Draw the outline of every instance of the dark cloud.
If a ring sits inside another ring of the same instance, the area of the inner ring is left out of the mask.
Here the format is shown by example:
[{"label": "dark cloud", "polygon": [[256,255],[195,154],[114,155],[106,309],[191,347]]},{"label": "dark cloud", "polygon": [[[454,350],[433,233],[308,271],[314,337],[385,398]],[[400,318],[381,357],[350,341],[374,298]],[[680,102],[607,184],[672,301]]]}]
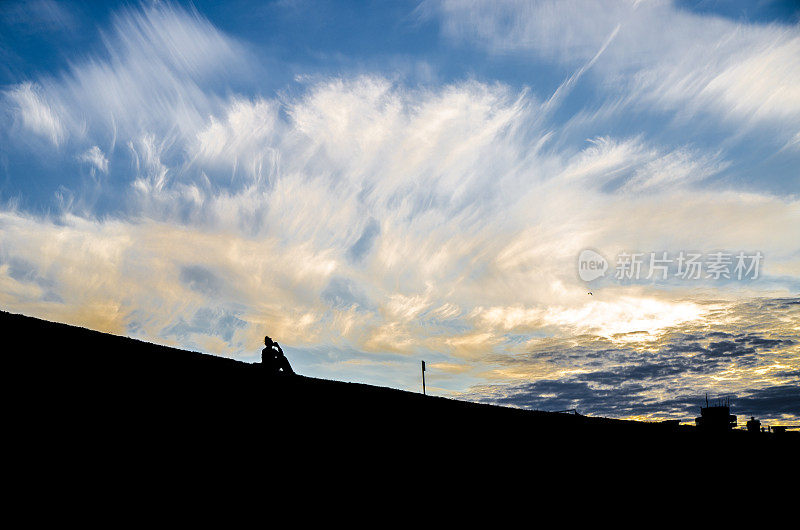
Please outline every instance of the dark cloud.
[{"label": "dark cloud", "polygon": [[767,339],[759,337],[749,338],[747,340],[750,344],[758,347],[764,349],[769,349],[785,344],[790,345],[795,343],[790,340]]},{"label": "dark cloud", "polygon": [[719,342],[714,342],[710,343],[709,347],[706,351],[706,355],[711,356],[727,356],[731,357],[749,354],[753,354],[757,351],[752,347],[748,348],[741,348],[733,341],[723,341]]},{"label": "dark cloud", "polygon": [[213,272],[203,266],[195,265],[181,267],[180,274],[180,281],[190,289],[201,294],[209,296],[216,296],[221,291],[223,283]]},{"label": "dark cloud", "polygon": [[749,391],[746,395],[737,397],[732,403],[740,414],[758,416],[768,414],[786,414],[800,416],[800,379],[797,384],[772,386],[761,389]]},{"label": "dark cloud", "polygon": [[340,277],[335,277],[330,280],[328,284],[321,294],[321,298],[331,306],[340,309],[346,309],[355,305],[361,308],[369,308],[373,306],[369,301],[367,295],[352,281],[346,278]]},{"label": "dark cloud", "polygon": [[[793,327],[784,325],[797,319],[797,299],[747,301],[734,308],[726,318],[711,323],[711,329],[694,329],[691,323],[664,335],[645,349],[635,340],[630,346],[596,337],[579,337],[568,340],[555,340],[546,348],[510,359],[497,358],[497,362],[507,368],[523,370],[532,362],[582,370],[561,380],[549,379],[520,384],[473,387],[469,397],[483,401],[542,410],[561,410],[575,408],[583,413],[614,417],[653,415],[657,417],[678,417],[689,420],[697,416],[707,391],[711,396],[730,398],[736,415],[778,419],[785,414],[800,416],[800,371],[796,367],[775,373],[775,363],[795,362],[796,353]],[[752,379],[751,370],[765,368],[765,374]],[[695,326],[709,326],[707,320]]]},{"label": "dark cloud", "polygon": [[581,379],[586,381],[603,385],[616,386],[620,386],[633,381],[639,381],[644,380],[648,381],[672,379],[680,375],[685,372],[692,370],[692,366],[688,363],[673,362],[660,364],[654,363],[648,363],[640,365],[621,367],[614,370],[604,371],[600,371],[584,374]]},{"label": "dark cloud", "polygon": [[37,269],[34,265],[24,260],[16,258],[11,258],[8,262],[8,274],[13,279],[20,282],[29,282],[34,280],[38,277]]},{"label": "dark cloud", "polygon": [[23,259],[12,257],[8,261],[8,276],[18,282],[23,283],[31,283],[39,286],[43,291],[41,298],[43,301],[63,303],[62,297],[56,292],[57,284],[50,279],[41,275],[37,266]]},{"label": "dark cloud", "polygon": [[655,401],[645,395],[646,387],[635,383],[624,384],[618,387],[606,388],[593,385],[586,381],[573,379],[568,381],[554,380],[543,380],[525,384],[506,387],[502,389],[500,396],[484,397],[480,401],[531,409],[553,411],[575,409],[580,413],[612,417],[657,414],[674,416],[679,414],[689,420],[699,409],[700,397],[684,399],[676,399]]},{"label": "dark cloud", "polygon": [[708,333],[707,338],[728,338],[732,336],[730,333],[722,332],[712,332]]},{"label": "dark cloud", "polygon": [[235,312],[224,309],[199,308],[188,322],[180,317],[178,322],[163,331],[164,336],[170,336],[182,340],[188,339],[190,334],[197,334],[221,337],[225,342],[230,342],[236,329],[246,327],[247,323],[237,317]]},{"label": "dark cloud", "polygon": [[371,249],[377,236],[380,234],[380,224],[374,219],[370,219],[358,240],[349,248],[348,253],[349,258],[355,262],[360,262]]},{"label": "dark cloud", "polygon": [[[478,398],[479,401],[529,409],[553,411],[575,409],[582,413],[601,416],[620,417],[639,415],[678,416],[689,422],[699,414],[705,400],[704,393],[698,392],[693,395],[682,395],[667,399],[654,399],[648,395],[646,386],[636,383],[625,383],[609,388],[591,384],[597,380],[609,383],[597,374],[566,380],[544,380],[518,385],[491,388],[498,394]],[[794,385],[788,384],[746,391],[738,395],[730,395],[733,412],[742,419],[749,416],[764,417],[774,417],[784,414],[800,416],[800,382]]]}]

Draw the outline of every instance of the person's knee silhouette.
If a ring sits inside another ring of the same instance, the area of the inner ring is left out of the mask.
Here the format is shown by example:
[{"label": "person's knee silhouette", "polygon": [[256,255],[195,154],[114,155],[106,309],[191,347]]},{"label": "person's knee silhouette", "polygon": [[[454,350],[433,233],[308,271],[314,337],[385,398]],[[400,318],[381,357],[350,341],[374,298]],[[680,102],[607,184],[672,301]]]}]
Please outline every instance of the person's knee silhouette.
[{"label": "person's knee silhouette", "polygon": [[295,374],[287,358],[283,354],[278,360],[278,366],[281,373],[293,375]]}]

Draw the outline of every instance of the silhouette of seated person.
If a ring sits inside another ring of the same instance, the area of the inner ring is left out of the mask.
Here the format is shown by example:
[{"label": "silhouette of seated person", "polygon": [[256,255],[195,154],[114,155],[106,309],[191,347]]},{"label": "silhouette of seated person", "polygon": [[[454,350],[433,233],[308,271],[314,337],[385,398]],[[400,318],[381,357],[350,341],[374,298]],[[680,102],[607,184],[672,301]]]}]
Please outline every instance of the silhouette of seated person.
[{"label": "silhouette of seated person", "polygon": [[268,374],[273,375],[296,375],[280,346],[277,342],[273,341],[270,337],[265,336],[265,347],[262,351],[262,364],[266,369]]}]

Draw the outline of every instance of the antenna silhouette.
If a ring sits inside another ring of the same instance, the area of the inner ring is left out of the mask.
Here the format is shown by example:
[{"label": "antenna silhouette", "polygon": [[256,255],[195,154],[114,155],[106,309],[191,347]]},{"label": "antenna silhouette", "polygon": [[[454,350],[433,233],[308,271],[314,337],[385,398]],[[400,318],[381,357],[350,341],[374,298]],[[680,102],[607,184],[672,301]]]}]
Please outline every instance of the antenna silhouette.
[{"label": "antenna silhouette", "polygon": [[423,395],[426,395],[425,380],[425,374],[426,368],[425,361],[423,360],[421,361],[422,381]]}]

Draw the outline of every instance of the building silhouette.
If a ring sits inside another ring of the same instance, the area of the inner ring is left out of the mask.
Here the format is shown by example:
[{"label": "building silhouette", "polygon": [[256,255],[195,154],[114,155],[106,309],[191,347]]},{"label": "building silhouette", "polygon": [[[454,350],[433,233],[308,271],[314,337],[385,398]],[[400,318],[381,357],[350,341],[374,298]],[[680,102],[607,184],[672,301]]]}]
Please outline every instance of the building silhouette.
[{"label": "building silhouette", "polygon": [[706,432],[726,432],[731,430],[737,426],[737,416],[730,414],[730,401],[727,399],[712,406],[708,402],[708,398],[706,395],[706,407],[701,407],[701,416],[695,419],[696,426],[700,429]]},{"label": "building silhouette", "polygon": [[746,427],[748,432],[753,433],[761,433],[761,422],[752,416],[750,420],[746,422]]}]

